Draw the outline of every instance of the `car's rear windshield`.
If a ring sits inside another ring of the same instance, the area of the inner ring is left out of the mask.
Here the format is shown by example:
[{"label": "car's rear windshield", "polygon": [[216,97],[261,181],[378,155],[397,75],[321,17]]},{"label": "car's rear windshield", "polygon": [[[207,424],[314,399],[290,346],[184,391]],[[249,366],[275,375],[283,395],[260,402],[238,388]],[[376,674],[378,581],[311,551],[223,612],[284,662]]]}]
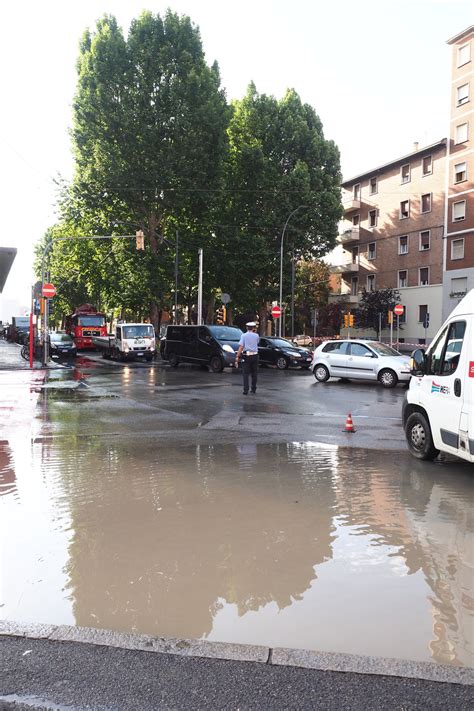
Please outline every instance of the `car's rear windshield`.
[{"label": "car's rear windshield", "polygon": [[370,346],[378,355],[387,356],[400,356],[403,355],[390,346],[386,344],[378,342],[370,342]]},{"label": "car's rear windshield", "polygon": [[58,333],[51,333],[51,339],[53,342],[62,343],[72,344],[73,340],[70,335],[66,334]]},{"label": "car's rear windshield", "polygon": [[209,326],[209,330],[214,338],[218,341],[239,341],[242,335],[242,331],[240,329],[231,327]]}]

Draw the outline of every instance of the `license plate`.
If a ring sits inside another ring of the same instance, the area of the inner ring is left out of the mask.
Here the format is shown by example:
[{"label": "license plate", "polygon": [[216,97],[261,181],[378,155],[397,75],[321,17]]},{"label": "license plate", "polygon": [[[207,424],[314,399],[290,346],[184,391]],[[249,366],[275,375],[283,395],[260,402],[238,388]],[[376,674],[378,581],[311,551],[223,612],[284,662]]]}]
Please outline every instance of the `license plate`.
[{"label": "license plate", "polygon": [[69,352],[68,349],[62,349],[61,352],[63,353],[67,353]]}]

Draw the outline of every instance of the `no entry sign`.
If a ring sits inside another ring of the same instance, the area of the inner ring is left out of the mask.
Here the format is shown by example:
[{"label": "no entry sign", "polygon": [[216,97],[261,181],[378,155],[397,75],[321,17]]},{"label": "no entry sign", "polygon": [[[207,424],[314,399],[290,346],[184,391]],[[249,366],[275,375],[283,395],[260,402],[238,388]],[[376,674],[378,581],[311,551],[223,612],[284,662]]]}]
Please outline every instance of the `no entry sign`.
[{"label": "no entry sign", "polygon": [[272,317],[277,318],[279,318],[281,315],[281,308],[278,306],[274,306],[271,311]]},{"label": "no entry sign", "polygon": [[398,304],[394,307],[394,311],[395,315],[399,316],[403,315],[404,311],[404,307],[402,304]]},{"label": "no entry sign", "polygon": [[56,293],[56,289],[54,285],[49,283],[45,283],[42,288],[42,293],[43,297],[48,298],[52,298],[54,297]]}]

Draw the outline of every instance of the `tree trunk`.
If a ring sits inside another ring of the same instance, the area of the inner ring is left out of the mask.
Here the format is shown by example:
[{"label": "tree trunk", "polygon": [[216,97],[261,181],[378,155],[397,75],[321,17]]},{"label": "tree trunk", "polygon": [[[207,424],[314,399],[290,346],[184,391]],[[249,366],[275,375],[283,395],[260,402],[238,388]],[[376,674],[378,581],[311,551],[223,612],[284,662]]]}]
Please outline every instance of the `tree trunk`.
[{"label": "tree trunk", "polygon": [[258,315],[259,313],[259,334],[264,336],[266,333],[266,326],[267,322],[268,308],[267,303],[263,303],[265,304],[259,306]]},{"label": "tree trunk", "polygon": [[215,307],[215,303],[216,299],[215,294],[212,293],[207,304],[207,310],[205,323],[211,326],[214,320]]},{"label": "tree trunk", "polygon": [[156,301],[152,301],[149,306],[149,311],[150,321],[154,328],[157,333],[159,330],[159,314],[158,305]]}]

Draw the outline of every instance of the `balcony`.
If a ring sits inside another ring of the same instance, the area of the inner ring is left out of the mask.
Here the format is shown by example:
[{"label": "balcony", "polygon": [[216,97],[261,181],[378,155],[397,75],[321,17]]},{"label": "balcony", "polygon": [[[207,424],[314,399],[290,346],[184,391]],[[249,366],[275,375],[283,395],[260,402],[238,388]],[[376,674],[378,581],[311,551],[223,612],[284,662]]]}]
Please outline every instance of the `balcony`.
[{"label": "balcony", "polygon": [[336,274],[358,273],[359,269],[359,262],[347,262],[340,265],[332,266],[332,272]]},{"label": "balcony", "polygon": [[343,205],[344,214],[347,214],[355,210],[359,210],[361,206],[361,200],[352,198],[351,199],[343,203],[342,207]]},{"label": "balcony", "polygon": [[353,227],[355,228],[350,228],[341,233],[338,237],[338,242],[344,245],[348,243],[354,242],[358,242],[360,238],[360,231],[358,227]]},{"label": "balcony", "polygon": [[329,303],[336,303],[356,305],[360,302],[360,294],[342,293],[334,293],[329,295],[328,299]]}]

